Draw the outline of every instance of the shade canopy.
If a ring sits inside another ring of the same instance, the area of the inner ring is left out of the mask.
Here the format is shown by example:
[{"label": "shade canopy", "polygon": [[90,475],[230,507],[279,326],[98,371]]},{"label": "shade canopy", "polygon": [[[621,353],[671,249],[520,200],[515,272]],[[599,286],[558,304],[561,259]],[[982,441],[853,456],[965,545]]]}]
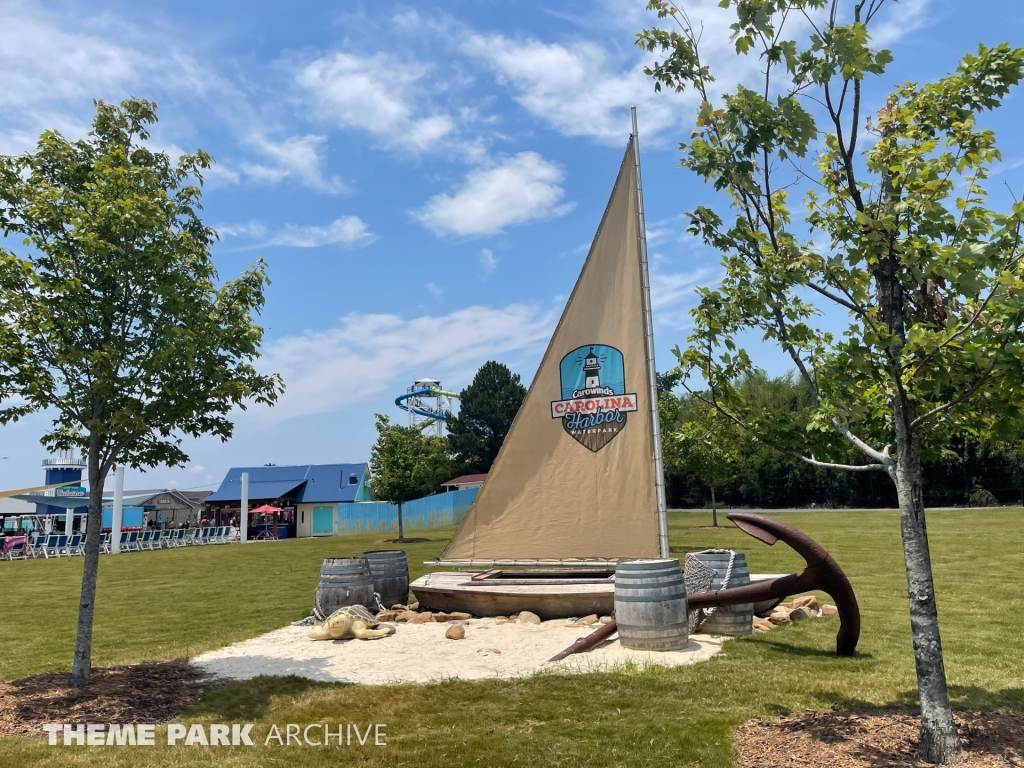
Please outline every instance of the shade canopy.
[{"label": "shade canopy", "polygon": [[41,491],[53,489],[70,485],[74,483],[67,481],[58,483],[4,491],[0,491],[0,499],[5,498],[19,498],[19,496]]},{"label": "shade canopy", "polygon": [[[86,496],[82,497],[68,497],[48,496],[40,494],[18,494],[10,497],[15,499],[33,504],[46,505],[68,509],[75,509],[89,506],[90,502],[90,497]],[[148,498],[152,495],[148,496],[124,497],[123,501],[127,503],[134,500]],[[105,504],[113,500],[104,499]],[[27,515],[34,514],[26,512],[21,514]]]},{"label": "shade canopy", "polygon": [[19,494],[10,498],[34,504],[46,505],[68,509],[75,509],[88,506],[90,501],[89,497],[65,497],[47,496],[39,494]]}]

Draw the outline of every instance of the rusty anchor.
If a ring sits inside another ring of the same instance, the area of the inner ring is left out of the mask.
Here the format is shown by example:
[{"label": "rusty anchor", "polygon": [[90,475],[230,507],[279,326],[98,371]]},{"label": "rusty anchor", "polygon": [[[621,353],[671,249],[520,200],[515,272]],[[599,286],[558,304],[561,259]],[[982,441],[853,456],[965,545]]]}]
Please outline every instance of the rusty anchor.
[{"label": "rusty anchor", "polygon": [[[841,656],[852,656],[860,638],[860,614],[853,588],[842,569],[823,547],[798,528],[770,517],[750,513],[734,512],[726,516],[741,530],[770,546],[781,540],[803,557],[808,566],[796,573],[770,580],[743,586],[688,596],[689,609],[721,607],[785,598],[790,595],[816,590],[825,592],[832,598],[838,610],[840,625],[836,640],[836,655]],[[581,638],[548,661],[557,661],[576,653],[588,650],[612,635],[618,628],[614,619],[590,635]]]}]

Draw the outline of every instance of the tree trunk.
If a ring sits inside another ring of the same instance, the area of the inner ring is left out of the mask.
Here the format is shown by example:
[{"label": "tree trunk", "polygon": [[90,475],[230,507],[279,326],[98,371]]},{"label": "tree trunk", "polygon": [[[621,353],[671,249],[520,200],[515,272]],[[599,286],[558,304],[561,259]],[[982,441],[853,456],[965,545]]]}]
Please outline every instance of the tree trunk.
[{"label": "tree trunk", "polygon": [[963,477],[965,492],[964,502],[967,507],[971,507],[970,488],[968,481],[967,466],[967,443],[965,438],[963,443],[963,447],[961,460]]},{"label": "tree trunk", "polygon": [[404,541],[403,514],[403,503],[399,502],[397,506],[398,508],[398,541]]},{"label": "tree trunk", "polygon": [[1016,458],[1017,464],[1017,477],[1020,491],[1021,505],[1024,506],[1024,470],[1022,470],[1020,455],[1018,454]]},{"label": "tree trunk", "polygon": [[894,410],[897,438],[897,461],[894,476],[899,501],[901,530],[907,576],[912,635],[921,712],[920,755],[926,761],[942,765],[961,763],[963,756],[950,705],[939,628],[923,501],[921,474],[921,451],[918,431],[906,429],[916,416],[916,409],[912,403],[900,403],[898,398]]},{"label": "tree trunk", "polygon": [[84,565],[73,664],[69,685],[75,687],[83,685],[89,681],[91,673],[91,647],[100,546],[100,531],[102,524],[102,495],[104,478],[100,475],[100,464],[98,455],[99,441],[97,436],[91,434],[88,459],[89,503],[84,544]]},{"label": "tree trunk", "polygon": [[712,484],[711,489],[712,510],[713,526],[718,527],[717,511],[714,486]]}]

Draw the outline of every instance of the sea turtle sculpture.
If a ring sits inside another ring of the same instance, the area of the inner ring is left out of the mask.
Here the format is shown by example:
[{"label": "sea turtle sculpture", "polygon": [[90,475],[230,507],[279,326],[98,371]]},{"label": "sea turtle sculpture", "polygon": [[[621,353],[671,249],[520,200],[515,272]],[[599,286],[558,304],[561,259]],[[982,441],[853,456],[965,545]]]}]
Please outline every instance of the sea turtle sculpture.
[{"label": "sea turtle sculpture", "polygon": [[335,640],[353,638],[364,640],[381,638],[395,632],[395,627],[391,625],[382,625],[367,609],[360,605],[353,605],[340,608],[329,616],[321,624],[315,624],[309,636],[315,640]]}]

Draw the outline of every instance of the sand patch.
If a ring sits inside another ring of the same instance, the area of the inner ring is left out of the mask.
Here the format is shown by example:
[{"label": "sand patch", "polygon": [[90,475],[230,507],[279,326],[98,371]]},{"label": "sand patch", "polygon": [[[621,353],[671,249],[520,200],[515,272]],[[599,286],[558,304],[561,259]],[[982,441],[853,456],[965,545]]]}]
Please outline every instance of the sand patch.
[{"label": "sand patch", "polygon": [[512,623],[499,625],[491,618],[466,621],[464,640],[445,639],[445,633],[451,623],[397,624],[397,633],[378,640],[315,641],[308,638],[309,626],[290,626],[198,656],[193,662],[210,673],[223,678],[248,679],[261,675],[296,675],[315,680],[377,685],[404,682],[426,682],[449,678],[468,679],[519,677],[546,670],[574,673],[609,669],[626,664],[677,666],[708,660],[721,649],[723,637],[692,634],[688,649],[663,653],[641,652],[623,648],[615,636],[597,648],[550,665],[545,661],[594,629],[565,627],[565,620],[553,620],[536,625]]}]

